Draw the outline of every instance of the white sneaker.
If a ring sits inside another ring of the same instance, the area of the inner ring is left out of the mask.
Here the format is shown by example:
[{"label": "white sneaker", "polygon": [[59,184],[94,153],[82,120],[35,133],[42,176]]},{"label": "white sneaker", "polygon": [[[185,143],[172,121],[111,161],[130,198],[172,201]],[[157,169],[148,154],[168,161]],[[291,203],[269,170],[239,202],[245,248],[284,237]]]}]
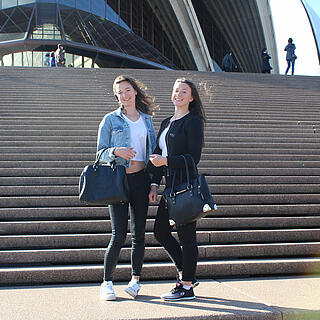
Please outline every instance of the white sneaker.
[{"label": "white sneaker", "polygon": [[116,296],[114,291],[113,289],[113,285],[112,281],[105,281],[101,284],[100,291],[100,298],[103,300],[107,301],[116,300]]},{"label": "white sneaker", "polygon": [[134,298],[138,295],[139,290],[141,289],[141,285],[140,285],[138,280],[131,280],[128,284],[127,288],[125,290],[126,294],[127,293]]}]

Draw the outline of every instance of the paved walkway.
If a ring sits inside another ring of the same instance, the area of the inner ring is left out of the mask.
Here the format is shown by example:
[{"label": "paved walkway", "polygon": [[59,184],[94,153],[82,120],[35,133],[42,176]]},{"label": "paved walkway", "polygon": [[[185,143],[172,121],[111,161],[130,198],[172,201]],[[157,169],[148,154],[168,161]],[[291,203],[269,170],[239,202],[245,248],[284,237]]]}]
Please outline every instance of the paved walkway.
[{"label": "paved walkway", "polygon": [[99,284],[56,285],[24,287],[0,287],[0,320],[94,320],[117,319],[214,319],[227,320],[231,319],[252,320],[320,320],[320,276],[300,276],[298,277],[271,277],[265,278],[201,280],[200,284],[195,290],[197,300],[165,303],[159,298],[160,294],[169,291],[172,287],[172,281],[144,282],[139,297],[135,301],[124,293],[125,283],[115,283],[117,301],[107,302],[99,300]]}]

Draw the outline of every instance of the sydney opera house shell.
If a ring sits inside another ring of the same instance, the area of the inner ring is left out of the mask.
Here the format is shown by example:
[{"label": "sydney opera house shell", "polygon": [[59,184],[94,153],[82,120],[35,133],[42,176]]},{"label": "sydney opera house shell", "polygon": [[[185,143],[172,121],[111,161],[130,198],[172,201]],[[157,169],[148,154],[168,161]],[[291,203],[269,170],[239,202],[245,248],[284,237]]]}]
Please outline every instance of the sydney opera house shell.
[{"label": "sydney opera house shell", "polygon": [[[240,72],[260,72],[261,58],[261,48],[267,47],[273,58],[273,72],[279,73],[279,51],[284,49],[278,47],[270,0],[0,0],[0,66],[42,66],[47,53],[54,50],[60,42],[66,49],[66,64],[75,67],[105,67],[173,69],[208,71],[218,71],[221,67],[221,62],[226,50],[231,48]],[[290,0],[298,2],[309,26],[318,60],[314,63],[319,64],[319,24],[308,5],[302,0]]]}]

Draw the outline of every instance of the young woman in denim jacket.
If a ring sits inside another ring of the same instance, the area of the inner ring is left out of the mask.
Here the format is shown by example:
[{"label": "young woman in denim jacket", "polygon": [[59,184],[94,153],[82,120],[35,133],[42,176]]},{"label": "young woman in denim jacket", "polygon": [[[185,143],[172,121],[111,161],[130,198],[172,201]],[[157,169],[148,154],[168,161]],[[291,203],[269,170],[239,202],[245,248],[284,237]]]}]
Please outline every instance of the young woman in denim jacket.
[{"label": "young woman in denim jacket", "polygon": [[286,46],[284,50],[284,51],[288,52],[286,54],[287,68],[285,72],[285,74],[286,76],[291,66],[292,75],[294,75],[295,61],[297,56],[295,54],[296,47],[294,43],[292,38],[290,38],[288,39],[288,43]]},{"label": "young woman in denim jacket", "polygon": [[139,280],[145,251],[145,227],[149,201],[148,196],[150,189],[150,177],[144,170],[150,155],[154,149],[156,138],[151,116],[152,109],[156,107],[151,97],[147,95],[143,89],[143,84],[132,78],[123,75],[116,78],[113,85],[114,94],[120,105],[118,109],[106,115],[101,122],[99,128],[97,149],[99,155],[102,151],[101,162],[109,164],[113,161],[118,165],[125,165],[130,192],[128,204],[109,205],[109,211],[112,229],[112,237],[106,251],[104,261],[104,281],[101,285],[100,296],[102,300],[115,300],[116,296],[113,289],[113,274],[117,264],[121,248],[123,247],[127,232],[129,204],[130,206],[130,226],[132,237],[131,261],[132,269],[132,278],[125,291],[135,298],[140,290]]},{"label": "young woman in denim jacket", "polygon": [[[195,85],[191,81],[184,79],[177,79],[174,85],[171,99],[175,107],[174,115],[164,120],[161,125],[157,138],[157,146],[154,152],[150,157],[153,166],[153,174],[151,191],[149,197],[151,203],[157,200],[157,186],[160,182],[162,176],[166,176],[166,188],[171,187],[172,179],[175,170],[178,183],[186,181],[185,170],[178,170],[186,167],[182,155],[191,155],[197,165],[200,160],[204,137],[203,133],[204,129],[205,117],[202,103]],[[170,224],[168,212],[164,199],[162,196],[157,212],[154,230],[155,237],[162,244],[175,265],[178,273],[178,281],[175,288],[168,293],[162,295],[161,298],[167,301],[188,300],[195,298],[193,289],[197,284],[195,277],[198,255],[198,250],[196,236],[196,222],[177,227],[177,231],[180,243],[171,235],[172,228]],[[191,164],[189,163],[191,173]]]}]

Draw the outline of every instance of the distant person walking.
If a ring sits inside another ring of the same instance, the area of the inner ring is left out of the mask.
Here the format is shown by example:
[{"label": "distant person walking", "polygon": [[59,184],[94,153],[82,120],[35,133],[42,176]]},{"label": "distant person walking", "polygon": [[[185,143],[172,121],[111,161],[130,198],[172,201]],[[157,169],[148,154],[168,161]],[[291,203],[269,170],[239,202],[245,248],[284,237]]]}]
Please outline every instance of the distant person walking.
[{"label": "distant person walking", "polygon": [[284,51],[288,52],[286,54],[287,65],[288,64],[285,74],[287,75],[288,72],[291,66],[292,75],[294,75],[294,71],[295,61],[297,58],[296,54],[295,56],[295,51],[296,47],[294,43],[292,38],[290,38],[288,39],[288,43],[286,46],[284,50]]},{"label": "distant person walking", "polygon": [[50,67],[55,67],[56,63],[55,62],[55,53],[53,50],[50,54]]},{"label": "distant person walking", "polygon": [[58,44],[58,47],[56,51],[55,52],[55,62],[57,67],[65,67],[65,51],[62,45],[60,44]]},{"label": "distant person walking", "polygon": [[48,51],[45,55],[44,62],[44,67],[49,67],[50,65],[50,54]]},{"label": "distant person walking", "polygon": [[268,48],[263,48],[262,51],[261,55],[262,61],[262,73],[270,73],[272,69],[271,64],[270,66],[269,60],[272,58],[271,55],[268,54],[267,49]]},{"label": "distant person walking", "polygon": [[223,71],[228,72],[232,72],[233,70],[233,68],[237,68],[237,67],[232,56],[232,52],[231,50],[227,50],[225,56],[223,58],[222,63],[222,67]]}]

